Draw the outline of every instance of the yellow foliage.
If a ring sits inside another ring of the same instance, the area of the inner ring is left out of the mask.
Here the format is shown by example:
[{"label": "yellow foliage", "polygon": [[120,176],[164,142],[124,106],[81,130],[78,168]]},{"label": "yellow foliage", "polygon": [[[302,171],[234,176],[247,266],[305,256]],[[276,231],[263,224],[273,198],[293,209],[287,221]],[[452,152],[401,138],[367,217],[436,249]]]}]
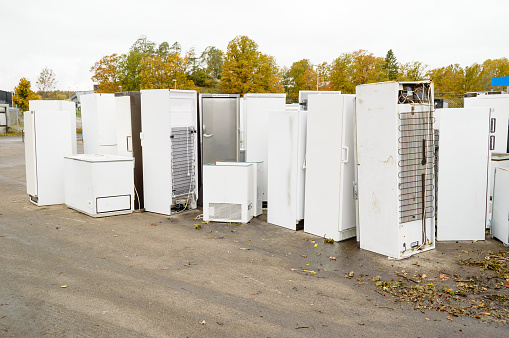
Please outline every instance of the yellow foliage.
[{"label": "yellow foliage", "polygon": [[17,87],[15,87],[14,94],[12,98],[14,105],[21,111],[28,111],[29,107],[29,100],[39,100],[42,98],[31,89],[31,85],[30,81],[23,77],[20,81]]},{"label": "yellow foliage", "polygon": [[90,71],[93,73],[91,80],[98,84],[98,88],[97,92],[102,93],[113,93],[122,91],[118,77],[117,67],[118,61],[118,57],[116,53],[111,55],[105,56],[91,67]]},{"label": "yellow foliage", "polygon": [[174,88],[187,90],[196,89],[193,81],[189,79],[186,70],[189,64],[190,56],[181,57],[178,53],[167,55],[151,55],[140,62],[140,73],[141,81],[140,85],[142,89],[161,89],[165,88],[170,89]]}]

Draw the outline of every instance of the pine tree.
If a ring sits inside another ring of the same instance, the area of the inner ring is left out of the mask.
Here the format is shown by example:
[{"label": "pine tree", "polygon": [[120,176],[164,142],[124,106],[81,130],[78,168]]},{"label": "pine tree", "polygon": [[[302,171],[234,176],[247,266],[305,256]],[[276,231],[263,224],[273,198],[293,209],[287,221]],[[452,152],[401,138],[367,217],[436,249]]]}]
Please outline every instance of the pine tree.
[{"label": "pine tree", "polygon": [[398,76],[398,71],[399,71],[398,67],[398,63],[396,58],[391,48],[389,50],[386,55],[385,60],[384,70],[385,70],[388,80],[396,80]]}]

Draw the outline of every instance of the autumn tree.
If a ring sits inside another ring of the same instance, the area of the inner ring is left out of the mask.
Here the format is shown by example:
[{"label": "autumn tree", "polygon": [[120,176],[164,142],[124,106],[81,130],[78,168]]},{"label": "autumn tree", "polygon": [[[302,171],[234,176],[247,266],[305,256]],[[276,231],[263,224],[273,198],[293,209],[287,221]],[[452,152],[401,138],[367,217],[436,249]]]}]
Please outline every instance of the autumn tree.
[{"label": "autumn tree", "polygon": [[451,65],[444,67],[437,68],[429,70],[426,74],[434,83],[434,87],[435,93],[437,97],[450,98],[461,96],[465,93],[465,76],[464,69],[458,64],[451,64]]},{"label": "autumn tree", "polygon": [[385,60],[383,67],[385,74],[386,78],[391,81],[396,79],[398,78],[398,74],[399,68],[397,60],[394,53],[390,48],[386,55]]},{"label": "autumn tree", "polygon": [[56,82],[57,83],[55,74],[52,69],[45,67],[41,72],[36,82],[38,88],[43,97],[47,97],[48,92],[54,90],[56,86]]},{"label": "autumn tree", "polygon": [[130,48],[128,53],[119,56],[117,69],[119,81],[124,91],[136,91],[140,90],[141,80],[141,75],[140,77],[141,70],[140,65],[144,59],[150,56],[155,55],[156,51],[168,54],[170,50],[168,43],[164,42],[160,44],[158,49],[155,42],[148,40],[146,36],[140,36],[133,44]]},{"label": "autumn tree", "polygon": [[14,90],[14,95],[12,98],[14,105],[21,111],[28,111],[29,107],[29,100],[38,100],[42,98],[31,89],[31,85],[30,81],[23,77],[20,81],[18,85]]},{"label": "autumn tree", "polygon": [[176,89],[195,89],[195,85],[188,77],[186,72],[189,62],[190,56],[181,57],[179,54],[172,54],[168,55],[155,55],[145,58],[140,65],[140,76],[141,80],[140,87],[143,89],[151,89],[172,88],[176,85]]},{"label": "autumn tree", "polygon": [[351,94],[355,93],[355,87],[361,84],[386,81],[388,79],[384,71],[385,59],[381,57],[377,57],[370,53],[364,50],[360,50],[350,53],[344,53],[333,61],[330,68],[330,77],[331,89]]},{"label": "autumn tree", "polygon": [[412,61],[404,64],[400,64],[399,68],[400,70],[398,80],[403,81],[418,81],[423,80],[427,77],[425,72],[427,67],[428,66],[423,63],[419,61]]},{"label": "autumn tree", "polygon": [[92,79],[98,86],[98,93],[113,93],[118,92],[122,90],[119,79],[118,70],[117,72],[118,62],[119,59],[116,53],[111,55],[105,56],[93,65],[90,70],[93,74]]},{"label": "autumn tree", "polygon": [[283,76],[283,81],[284,89],[287,95],[287,99],[291,102],[297,102],[299,95],[299,91],[304,90],[316,90],[317,84],[317,73],[314,69],[309,59],[304,59],[293,63],[291,67],[287,70]]},{"label": "autumn tree", "polygon": [[224,93],[236,93],[241,95],[251,92],[281,92],[284,90],[281,82],[279,70],[273,57],[262,53],[258,51],[258,45],[246,36],[238,36],[229,42],[223,65],[223,70],[221,80],[221,87]]}]

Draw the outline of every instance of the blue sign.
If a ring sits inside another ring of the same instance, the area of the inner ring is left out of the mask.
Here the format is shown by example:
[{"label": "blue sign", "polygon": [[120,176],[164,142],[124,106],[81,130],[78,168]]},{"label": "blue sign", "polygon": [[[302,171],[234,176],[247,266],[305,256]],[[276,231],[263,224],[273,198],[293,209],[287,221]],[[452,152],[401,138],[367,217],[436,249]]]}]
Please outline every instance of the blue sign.
[{"label": "blue sign", "polygon": [[504,76],[506,77],[493,77],[492,80],[492,86],[509,86],[509,76]]}]

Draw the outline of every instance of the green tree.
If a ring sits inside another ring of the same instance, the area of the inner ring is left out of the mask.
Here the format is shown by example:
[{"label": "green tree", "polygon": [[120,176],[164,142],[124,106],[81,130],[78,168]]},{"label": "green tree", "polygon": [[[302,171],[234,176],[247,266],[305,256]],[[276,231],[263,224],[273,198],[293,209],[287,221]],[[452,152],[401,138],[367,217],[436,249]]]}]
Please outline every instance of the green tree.
[{"label": "green tree", "polygon": [[283,83],[284,89],[287,95],[287,100],[290,102],[297,102],[299,95],[299,91],[304,90],[316,90],[317,78],[317,72],[313,68],[313,66],[308,59],[304,59],[293,63],[291,67],[285,73],[283,77]]},{"label": "green tree", "polygon": [[418,81],[423,80],[427,77],[425,72],[427,67],[428,66],[419,61],[412,61],[406,63],[399,66],[400,70],[398,78],[401,81]]},{"label": "green tree", "polygon": [[42,98],[31,89],[31,85],[30,81],[23,77],[20,81],[18,85],[14,90],[14,95],[12,99],[15,106],[21,111],[28,111],[29,107],[29,100],[38,100]]},{"label": "green tree", "polygon": [[389,50],[386,55],[385,60],[384,66],[385,76],[386,76],[388,80],[396,80],[398,77],[399,66],[398,65],[397,59],[392,49],[389,49]]},{"label": "green tree", "polygon": [[93,65],[90,70],[93,74],[92,78],[91,78],[94,83],[98,84],[98,93],[113,93],[121,91],[122,89],[119,79],[118,68],[118,63],[119,59],[117,54],[112,54],[104,57]]},{"label": "green tree", "polygon": [[207,46],[200,56],[201,61],[205,68],[206,77],[216,81],[221,78],[221,76],[223,69],[223,52],[217,48],[212,46]]},{"label": "green tree", "polygon": [[48,92],[54,90],[57,82],[55,74],[52,69],[45,67],[41,72],[36,82],[37,86],[42,97],[47,98],[48,98]]},{"label": "green tree", "polygon": [[[140,64],[144,59],[155,54],[156,50],[156,43],[148,40],[146,36],[140,36],[130,48],[129,52],[127,54],[123,54],[119,57],[117,69],[119,80],[123,91],[136,91],[140,90],[141,80],[140,71],[141,73]],[[162,47],[157,50],[165,53],[165,47],[167,44],[162,43]]]},{"label": "green tree", "polygon": [[160,89],[165,88],[172,89],[175,85],[177,89],[195,89],[195,85],[188,77],[186,71],[188,67],[190,55],[182,57],[178,54],[172,54],[165,56],[157,55],[149,56],[142,61],[140,65],[140,76],[141,80],[140,87],[143,89]]},{"label": "green tree", "polygon": [[463,68],[458,64],[452,64],[445,67],[436,68],[428,71],[426,74],[434,83],[434,88],[436,96],[439,96],[445,98],[451,98],[461,96],[465,93],[465,73]]},{"label": "green tree", "polygon": [[279,70],[273,57],[262,53],[258,51],[258,45],[246,36],[238,36],[229,42],[223,66],[223,70],[221,80],[221,87],[224,93],[237,93],[242,95],[251,92],[283,92],[283,87],[281,83]]}]

